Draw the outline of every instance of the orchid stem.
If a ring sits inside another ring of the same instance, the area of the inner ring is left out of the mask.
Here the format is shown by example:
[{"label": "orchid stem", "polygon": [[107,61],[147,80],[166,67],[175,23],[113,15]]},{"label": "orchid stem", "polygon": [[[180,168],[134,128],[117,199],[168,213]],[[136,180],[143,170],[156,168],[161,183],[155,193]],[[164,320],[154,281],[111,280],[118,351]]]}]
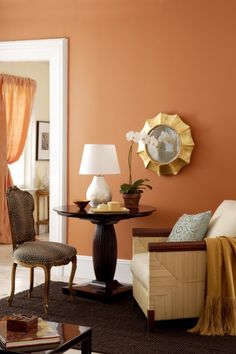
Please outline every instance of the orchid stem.
[{"label": "orchid stem", "polygon": [[133,142],[132,142],[129,149],[128,158],[129,175],[129,184],[132,184],[132,176],[131,172],[132,168],[132,154]]}]

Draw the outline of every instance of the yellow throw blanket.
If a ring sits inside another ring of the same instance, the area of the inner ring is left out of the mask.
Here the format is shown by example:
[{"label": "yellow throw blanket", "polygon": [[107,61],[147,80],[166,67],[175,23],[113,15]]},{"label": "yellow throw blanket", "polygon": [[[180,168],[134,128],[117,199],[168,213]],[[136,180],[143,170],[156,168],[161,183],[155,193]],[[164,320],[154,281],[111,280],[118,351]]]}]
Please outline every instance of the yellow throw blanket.
[{"label": "yellow throw blanket", "polygon": [[204,302],[197,325],[188,331],[192,333],[198,333],[202,335],[236,335],[236,238],[220,236],[222,237],[205,239],[207,248],[207,266],[206,289],[206,293]]}]

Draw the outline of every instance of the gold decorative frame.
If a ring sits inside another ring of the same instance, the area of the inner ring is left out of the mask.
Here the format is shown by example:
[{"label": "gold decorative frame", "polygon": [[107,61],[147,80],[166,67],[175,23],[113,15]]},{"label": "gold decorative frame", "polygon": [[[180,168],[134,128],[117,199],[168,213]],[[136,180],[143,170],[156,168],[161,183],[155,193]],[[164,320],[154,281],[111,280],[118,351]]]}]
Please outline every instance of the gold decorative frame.
[{"label": "gold decorative frame", "polygon": [[181,118],[177,114],[173,115],[169,115],[164,113],[160,113],[155,117],[147,120],[141,132],[144,132],[149,135],[152,133],[155,128],[161,125],[166,126],[172,129],[177,135],[179,139],[180,145],[178,153],[173,160],[167,163],[160,163],[152,158],[148,150],[147,145],[143,142],[139,142],[138,149],[138,153],[142,159],[146,168],[158,174],[159,176],[171,174],[175,175],[179,172],[181,168],[190,163],[192,151],[194,147],[194,143],[191,134],[191,130],[189,126],[183,122]]}]

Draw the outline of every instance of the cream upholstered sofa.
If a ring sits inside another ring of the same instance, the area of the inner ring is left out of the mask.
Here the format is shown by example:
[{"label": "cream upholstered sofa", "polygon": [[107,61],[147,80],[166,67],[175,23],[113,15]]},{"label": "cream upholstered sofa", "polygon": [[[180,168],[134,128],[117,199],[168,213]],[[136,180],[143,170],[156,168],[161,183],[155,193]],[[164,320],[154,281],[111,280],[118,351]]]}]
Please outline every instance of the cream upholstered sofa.
[{"label": "cream upholstered sofa", "polygon": [[[152,330],[155,321],[162,320],[198,317],[201,305],[204,297],[206,268],[206,246],[204,241],[180,242],[166,242],[171,229],[135,228],[133,231],[133,257],[131,263],[131,270],[133,277],[133,295],[143,312],[147,318],[148,329]],[[207,232],[205,237],[230,236],[236,236],[236,201],[232,200],[226,200],[221,203],[211,218]]]}]

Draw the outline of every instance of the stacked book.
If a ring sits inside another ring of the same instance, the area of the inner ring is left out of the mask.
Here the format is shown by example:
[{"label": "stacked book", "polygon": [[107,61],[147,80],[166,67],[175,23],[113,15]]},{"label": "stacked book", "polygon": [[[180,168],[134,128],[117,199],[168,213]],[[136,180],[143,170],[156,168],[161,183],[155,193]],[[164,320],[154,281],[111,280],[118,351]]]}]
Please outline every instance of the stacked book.
[{"label": "stacked book", "polygon": [[21,351],[32,351],[56,348],[60,343],[60,335],[53,327],[53,323],[48,322],[38,317],[37,322],[37,326],[26,331],[15,330],[11,327],[9,331],[9,326],[6,319],[0,320],[0,344],[1,348],[6,350]]}]

